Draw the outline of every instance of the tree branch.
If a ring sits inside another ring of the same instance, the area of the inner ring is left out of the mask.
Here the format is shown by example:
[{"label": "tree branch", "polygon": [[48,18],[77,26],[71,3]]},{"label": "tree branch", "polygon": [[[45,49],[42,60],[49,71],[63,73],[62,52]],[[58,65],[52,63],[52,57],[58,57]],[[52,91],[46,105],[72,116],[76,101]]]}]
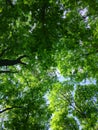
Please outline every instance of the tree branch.
[{"label": "tree branch", "polygon": [[0,62],[0,66],[12,66],[17,64],[21,64],[26,65],[26,63],[24,63],[20,60],[23,58],[28,56],[24,55],[22,56],[21,56],[18,58],[14,60],[5,59],[1,59]]},{"label": "tree branch", "polygon": [[0,52],[0,56],[1,58],[4,54],[8,49],[9,48],[4,48],[6,49],[2,50],[1,54]]},{"label": "tree branch", "polygon": [[2,110],[0,110],[0,114],[6,111],[17,108],[24,108],[20,106],[14,106],[12,107],[6,108]]},{"label": "tree branch", "polygon": [[10,71],[6,70],[8,71],[4,70],[1,70],[0,73],[18,73],[18,71]]},{"label": "tree branch", "polygon": [[[78,112],[82,117],[87,118],[85,113],[81,110],[81,108],[77,106],[75,101],[71,102],[69,98],[62,93],[60,94],[63,96],[63,100],[66,99],[66,100],[72,108]],[[73,103],[74,103],[74,104],[73,105]]]}]

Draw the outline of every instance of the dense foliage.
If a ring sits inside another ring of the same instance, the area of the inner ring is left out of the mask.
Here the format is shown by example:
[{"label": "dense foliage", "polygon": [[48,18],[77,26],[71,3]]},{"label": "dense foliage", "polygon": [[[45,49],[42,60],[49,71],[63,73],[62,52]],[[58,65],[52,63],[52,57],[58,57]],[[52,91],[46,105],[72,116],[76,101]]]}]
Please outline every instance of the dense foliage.
[{"label": "dense foliage", "polygon": [[98,15],[98,0],[80,0],[76,1],[70,0],[1,0],[0,3],[0,129],[5,130],[73,130],[97,130],[98,128],[98,69]]}]

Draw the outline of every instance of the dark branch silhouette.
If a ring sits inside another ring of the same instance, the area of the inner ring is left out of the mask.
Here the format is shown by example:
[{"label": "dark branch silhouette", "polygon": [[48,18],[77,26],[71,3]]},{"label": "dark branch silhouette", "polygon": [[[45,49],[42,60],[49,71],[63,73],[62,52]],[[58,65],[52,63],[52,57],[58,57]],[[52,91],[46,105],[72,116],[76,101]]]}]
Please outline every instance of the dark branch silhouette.
[{"label": "dark branch silhouette", "polygon": [[20,60],[23,60],[21,59],[28,56],[24,55],[22,56],[21,56],[18,58],[14,60],[4,59],[0,59],[0,66],[12,66],[17,64],[21,64],[26,65],[26,63],[24,63]]},{"label": "dark branch silhouette", "polygon": [[0,73],[18,73],[18,71],[13,71],[5,70],[1,70]]},{"label": "dark branch silhouette", "polygon": [[2,113],[9,110],[17,108],[24,108],[20,106],[14,106],[12,107],[6,108],[2,110],[0,110],[0,113]]}]

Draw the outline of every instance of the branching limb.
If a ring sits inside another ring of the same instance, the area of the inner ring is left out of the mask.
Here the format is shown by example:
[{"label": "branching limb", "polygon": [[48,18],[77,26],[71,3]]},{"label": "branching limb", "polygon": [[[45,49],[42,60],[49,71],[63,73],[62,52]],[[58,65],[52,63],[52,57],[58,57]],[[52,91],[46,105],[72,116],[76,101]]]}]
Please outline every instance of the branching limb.
[{"label": "branching limb", "polygon": [[65,100],[66,98],[66,100],[72,108],[78,112],[82,117],[87,118],[85,114],[81,109],[79,106],[77,106],[75,101],[71,102],[71,100],[66,96],[62,93],[60,94],[63,96],[63,100]]},{"label": "branching limb", "polygon": [[20,60],[23,60],[21,59],[28,56],[24,55],[22,56],[21,56],[18,58],[14,60],[5,59],[1,59],[0,62],[0,66],[12,66],[17,64],[21,64],[26,65],[26,63],[24,63]]},{"label": "branching limb", "polygon": [[21,55],[18,59],[17,57],[17,63],[19,63],[25,65],[27,64],[25,62],[24,64],[21,60],[26,57],[28,56],[24,55],[22,57]]}]

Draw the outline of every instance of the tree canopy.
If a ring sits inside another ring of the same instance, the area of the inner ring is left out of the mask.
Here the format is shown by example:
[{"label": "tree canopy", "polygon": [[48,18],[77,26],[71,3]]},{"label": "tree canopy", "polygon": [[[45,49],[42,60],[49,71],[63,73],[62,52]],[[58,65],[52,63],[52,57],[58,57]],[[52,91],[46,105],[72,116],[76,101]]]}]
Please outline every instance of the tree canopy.
[{"label": "tree canopy", "polygon": [[98,42],[98,0],[73,0],[6,0],[0,0],[0,129],[5,130],[64,130],[98,130]]}]

